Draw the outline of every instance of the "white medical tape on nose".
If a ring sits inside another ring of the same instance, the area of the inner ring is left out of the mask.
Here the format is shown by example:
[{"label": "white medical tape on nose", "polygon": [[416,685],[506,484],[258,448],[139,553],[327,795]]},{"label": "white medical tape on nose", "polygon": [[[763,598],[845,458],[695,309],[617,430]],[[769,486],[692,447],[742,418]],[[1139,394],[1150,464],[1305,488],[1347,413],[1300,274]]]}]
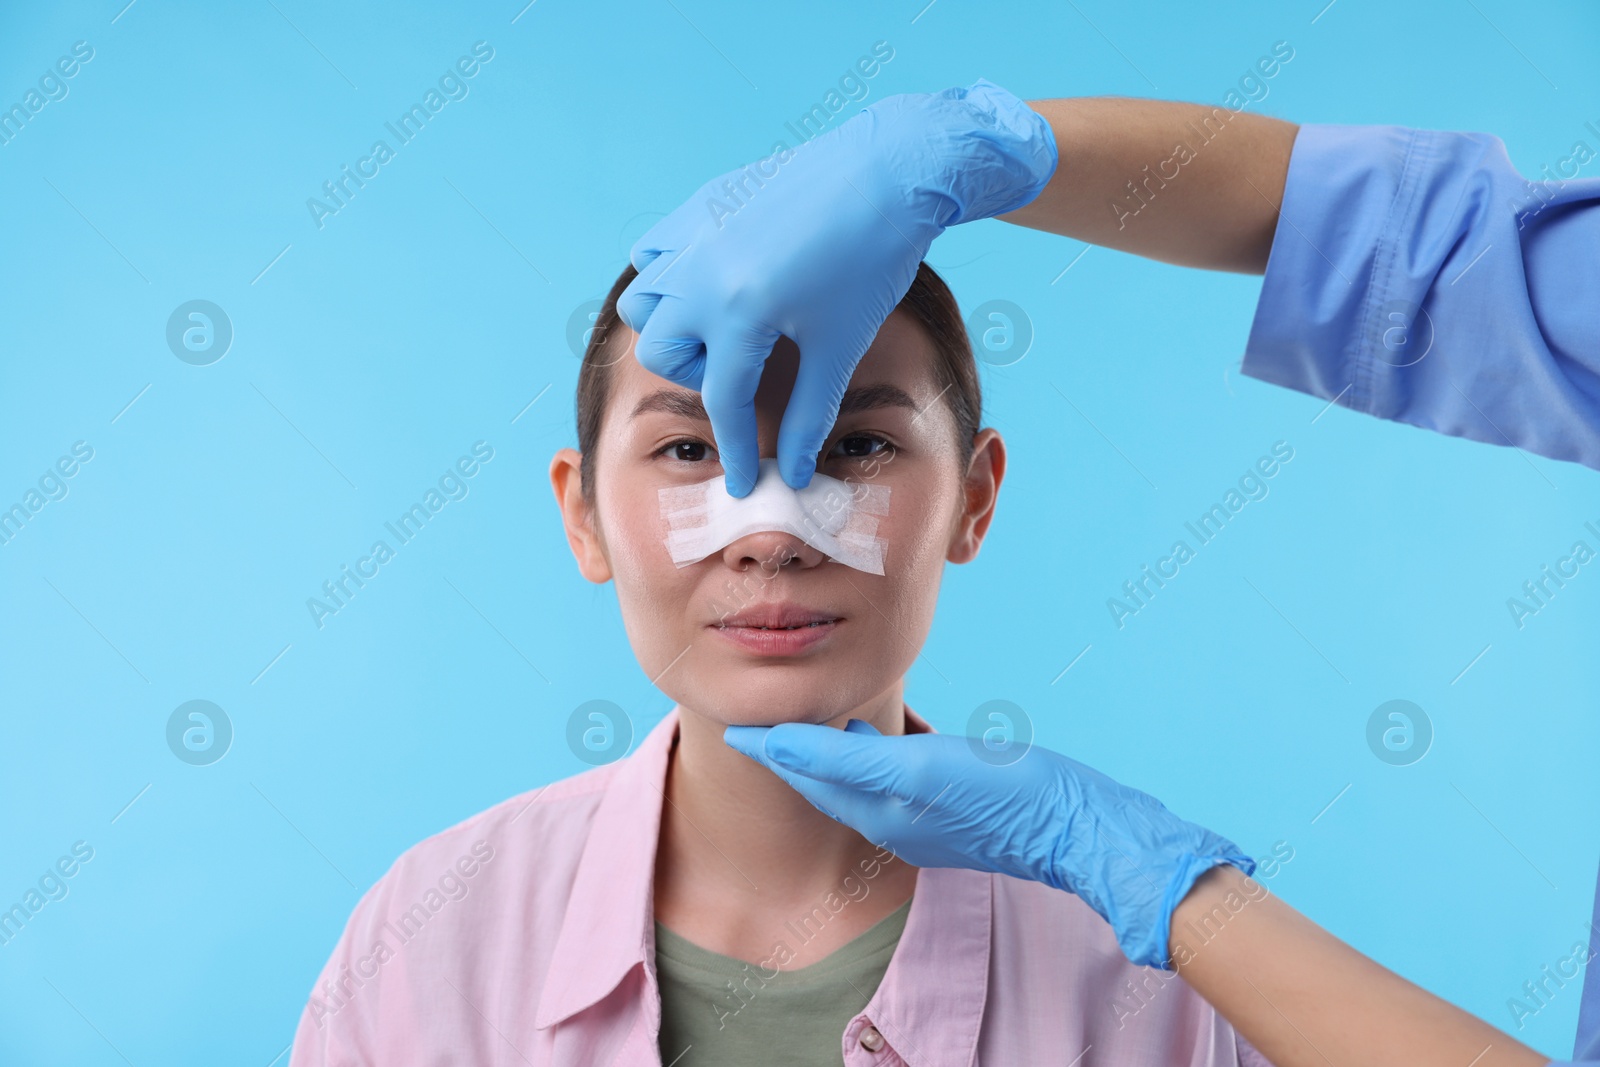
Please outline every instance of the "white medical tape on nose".
[{"label": "white medical tape on nose", "polygon": [[658,489],[661,511],[671,530],[664,541],[675,564],[682,567],[703,559],[740,538],[758,532],[781,531],[793,535],[834,560],[864,572],[882,575],[885,541],[876,535],[879,517],[888,513],[889,486],[844,481],[816,472],[807,488],[795,491],[782,480],[775,458],[762,458],[754,488],[742,499],[728,495],[723,475],[692,485]]}]

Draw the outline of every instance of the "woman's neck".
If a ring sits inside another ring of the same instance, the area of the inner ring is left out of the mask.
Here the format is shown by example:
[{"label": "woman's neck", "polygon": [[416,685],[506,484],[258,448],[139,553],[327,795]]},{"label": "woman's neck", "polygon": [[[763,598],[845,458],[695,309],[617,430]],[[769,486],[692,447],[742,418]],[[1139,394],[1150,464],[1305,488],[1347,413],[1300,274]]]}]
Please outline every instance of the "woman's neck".
[{"label": "woman's neck", "polygon": [[[669,763],[655,871],[655,917],[667,927],[709,950],[755,962],[765,960],[779,941],[798,951],[795,968],[812,963],[902,905],[914,889],[917,868],[891,857],[853,830],[828,818],[774,773],[723,743],[723,725],[680,706],[678,736]],[[849,718],[863,718],[885,735],[906,732],[901,682],[880,696],[827,725],[841,728]],[[824,918],[806,929],[821,930],[799,953],[792,923],[809,914]]]}]

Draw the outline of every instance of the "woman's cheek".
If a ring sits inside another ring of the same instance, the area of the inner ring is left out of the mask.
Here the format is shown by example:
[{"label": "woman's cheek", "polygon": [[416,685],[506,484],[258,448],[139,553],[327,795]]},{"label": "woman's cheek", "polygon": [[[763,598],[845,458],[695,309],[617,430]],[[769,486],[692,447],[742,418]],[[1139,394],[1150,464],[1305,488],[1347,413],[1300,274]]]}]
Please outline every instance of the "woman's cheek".
[{"label": "woman's cheek", "polygon": [[699,629],[704,611],[692,602],[697,568],[680,569],[673,563],[663,542],[655,538],[654,526],[648,523],[616,532],[611,542],[613,581],[624,626],[637,660],[652,677],[665,669]]},{"label": "woman's cheek", "polygon": [[665,524],[658,511],[642,508],[639,501],[647,495],[652,503],[656,497],[653,489],[635,491],[612,482],[616,490],[602,500],[600,511],[613,584],[623,622],[636,658],[647,670],[660,671],[678,649],[666,654],[665,646],[682,641],[687,613],[678,593],[682,579],[665,546]]},{"label": "woman's cheek", "polygon": [[631,583],[648,578],[653,570],[663,564],[673,567],[665,546],[668,525],[656,506],[644,507],[644,503],[655,504],[657,497],[655,489],[647,486],[620,486],[622,491],[604,494],[600,507],[609,561],[619,586],[626,577]]}]

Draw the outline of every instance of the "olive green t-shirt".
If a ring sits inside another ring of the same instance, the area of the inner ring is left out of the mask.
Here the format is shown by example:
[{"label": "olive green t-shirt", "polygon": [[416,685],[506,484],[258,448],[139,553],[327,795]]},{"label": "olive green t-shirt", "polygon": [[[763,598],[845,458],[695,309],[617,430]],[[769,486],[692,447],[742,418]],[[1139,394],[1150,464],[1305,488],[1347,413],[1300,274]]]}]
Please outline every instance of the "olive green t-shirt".
[{"label": "olive green t-shirt", "polygon": [[[744,1067],[751,1064],[775,1067],[836,1067],[843,1063],[841,1037],[850,1020],[866,1006],[882,979],[905,926],[910,906],[909,901],[865,932],[817,962],[794,970],[777,971],[774,962],[764,966],[707,951],[656,922],[656,963],[662,1003],[662,1023],[659,1040],[662,1063],[671,1067]],[[804,955],[804,946],[785,939],[796,955]]]}]

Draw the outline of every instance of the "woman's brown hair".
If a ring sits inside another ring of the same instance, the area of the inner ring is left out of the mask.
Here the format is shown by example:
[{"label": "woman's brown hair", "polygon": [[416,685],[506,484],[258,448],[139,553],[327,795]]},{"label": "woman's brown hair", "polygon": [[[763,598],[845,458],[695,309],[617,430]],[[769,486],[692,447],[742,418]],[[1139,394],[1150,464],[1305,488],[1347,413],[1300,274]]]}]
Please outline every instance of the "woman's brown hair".
[{"label": "woman's brown hair", "polygon": [[[980,428],[982,409],[979,375],[957,301],[944,281],[926,262],[921,262],[911,285],[897,307],[908,311],[925,331],[935,350],[935,377],[941,387],[940,397],[954,416],[962,473],[973,455],[973,439]],[[606,342],[611,333],[624,330],[616,309],[618,299],[637,274],[630,263],[614,282],[591,329],[579,376],[576,397],[578,447],[581,454],[580,482],[584,498],[593,501],[594,465],[609,388],[610,368],[620,357],[607,354]]]}]

